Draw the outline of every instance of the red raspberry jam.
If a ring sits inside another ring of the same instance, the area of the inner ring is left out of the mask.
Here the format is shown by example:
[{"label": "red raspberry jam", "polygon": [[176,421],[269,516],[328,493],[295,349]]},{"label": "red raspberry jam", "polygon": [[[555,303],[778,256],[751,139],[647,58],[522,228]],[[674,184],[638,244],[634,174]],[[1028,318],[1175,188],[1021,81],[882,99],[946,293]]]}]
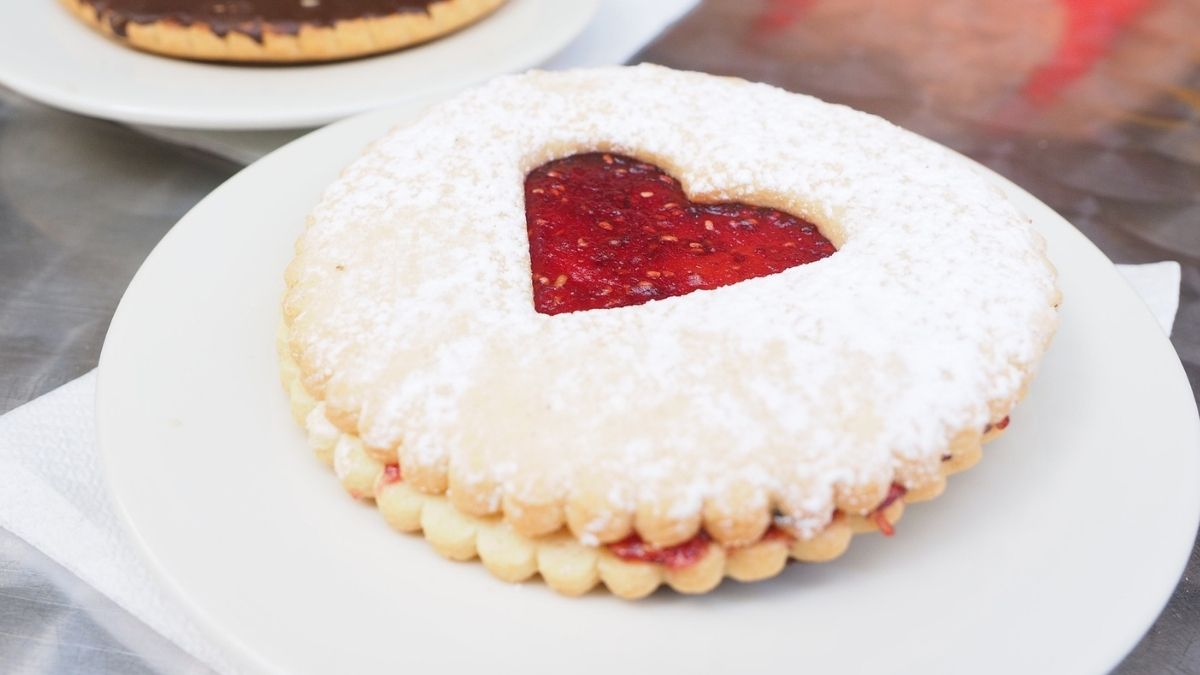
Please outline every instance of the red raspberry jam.
[{"label": "red raspberry jam", "polygon": [[680,544],[668,547],[657,548],[645,543],[638,534],[634,533],[622,540],[608,545],[609,550],[618,557],[627,561],[657,563],[672,569],[682,569],[700,561],[708,551],[709,537],[702,531],[694,537]]},{"label": "red raspberry jam", "polygon": [[885,514],[884,511],[896,501],[900,499],[906,494],[907,490],[904,486],[894,483],[890,487],[887,495],[885,498],[870,515],[883,535],[889,537],[893,535],[895,531],[893,526]]},{"label": "red raspberry jam", "polygon": [[773,523],[758,541],[773,541],[778,540],[789,544],[795,540],[794,536],[786,530]]},{"label": "red raspberry jam", "polygon": [[1011,419],[1007,416],[995,424],[988,424],[985,428],[984,433],[988,433],[994,429],[998,430],[1002,430],[1006,429]]},{"label": "red raspberry jam", "polygon": [[385,484],[389,484],[398,482],[402,480],[402,473],[399,465],[394,463],[385,465],[382,477],[382,482]]},{"label": "red raspberry jam", "polygon": [[677,181],[654,165],[616,154],[585,153],[546,163],[526,177],[525,194],[535,310],[547,314],[635,305],[654,300],[727,285],[829,257],[836,249],[812,223],[777,210],[738,203],[703,204],[690,201]]}]

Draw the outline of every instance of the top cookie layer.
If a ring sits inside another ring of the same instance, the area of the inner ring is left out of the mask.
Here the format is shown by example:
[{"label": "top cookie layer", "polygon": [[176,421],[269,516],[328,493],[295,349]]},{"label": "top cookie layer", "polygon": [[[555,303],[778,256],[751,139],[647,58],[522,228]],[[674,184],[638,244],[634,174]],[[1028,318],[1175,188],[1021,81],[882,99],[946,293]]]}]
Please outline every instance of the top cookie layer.
[{"label": "top cookie layer", "polygon": [[[1042,240],[1000,192],[954,154],[878,118],[760,84],[643,66],[503,77],[433,109],[422,120],[379,141],[329,188],[297,246],[285,306],[291,346],[309,390],[324,401],[331,420],[379,452],[396,452],[406,477],[425,490],[448,492],[457,507],[475,514],[502,511],[530,535],[553,530],[566,520],[580,538],[610,541],[634,527],[654,544],[683,540],[702,525],[717,530],[742,521],[765,524],[776,510],[802,535],[823,528],[835,507],[863,512],[876,506],[893,480],[912,486],[933,475],[952,440],[977,435],[1012,408],[1054,333],[1058,293]],[[523,196],[525,174],[548,160],[591,151],[615,152],[652,162],[673,174],[696,201],[737,201],[785,210],[817,224],[839,249],[832,257],[766,277],[641,305],[547,316],[533,310]]]}]

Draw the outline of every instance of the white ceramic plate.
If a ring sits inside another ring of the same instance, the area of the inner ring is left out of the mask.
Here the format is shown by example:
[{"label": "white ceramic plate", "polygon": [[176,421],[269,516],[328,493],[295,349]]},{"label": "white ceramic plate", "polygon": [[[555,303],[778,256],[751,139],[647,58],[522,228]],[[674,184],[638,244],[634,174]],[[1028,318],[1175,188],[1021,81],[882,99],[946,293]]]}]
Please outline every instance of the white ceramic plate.
[{"label": "white ceramic plate", "polygon": [[137,52],[105,38],[69,14],[56,0],[0,0],[0,83],[41,102],[78,113],[132,123],[199,129],[255,129],[311,127],[366,111],[461,88],[501,73],[523,70],[550,58],[582,31],[596,9],[597,0],[510,0],[492,15],[448,37],[395,53],[341,63],[286,67],[233,66],[188,62]]},{"label": "white ceramic plate", "polygon": [[684,597],[666,591],[634,604],[597,592],[580,599],[561,598],[537,581],[511,586],[491,578],[481,565],[444,561],[421,537],[393,534],[372,507],[354,503],[309,451],[289,415],[273,352],[284,268],[306,215],[327,183],[398,115],[386,112],[344,121],[287,146],[240,173],[202,202],[167,235],[135,277],[113,320],[100,364],[98,411],[104,463],[121,510],[153,567],[219,643],[249,669],[296,673],[516,671],[611,675],[615,672],[728,672],[1101,673],[1116,664],[1157,616],[1182,571],[1200,515],[1200,430],[1193,398],[1177,357],[1148,311],[1103,255],[1064,220],[1016,186],[996,178],[1047,237],[1065,295],[1061,329],[1028,399],[1018,408],[1009,432],[974,470],[953,478],[944,497],[909,509],[894,538],[858,536],[845,557],[827,565],[791,565],[778,579],[746,586],[729,581],[707,597]]}]

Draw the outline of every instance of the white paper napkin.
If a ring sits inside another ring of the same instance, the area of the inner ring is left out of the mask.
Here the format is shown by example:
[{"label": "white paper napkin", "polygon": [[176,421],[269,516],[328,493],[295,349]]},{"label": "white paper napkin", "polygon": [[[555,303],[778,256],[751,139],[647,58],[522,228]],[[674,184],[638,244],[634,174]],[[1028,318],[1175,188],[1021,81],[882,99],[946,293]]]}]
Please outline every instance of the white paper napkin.
[{"label": "white paper napkin", "polygon": [[[0,417],[0,526],[17,534],[185,650],[221,673],[235,672],[226,656],[202,635],[183,609],[157,584],[127,536],[112,507],[101,475],[95,438],[94,396],[96,376],[94,371]],[[1167,335],[1171,330],[1179,298],[1180,265],[1174,261],[1142,265],[1118,265],[1121,272],[1147,302]]]},{"label": "white paper napkin", "polygon": [[115,515],[98,460],[94,398],[97,372],[93,371],[29,403],[0,417],[0,525],[23,539],[202,662],[222,673],[236,672],[219,649],[203,636],[185,612],[157,583]]},{"label": "white paper napkin", "polygon": [[[694,7],[700,0],[601,0],[597,13],[586,29],[561,52],[538,67],[554,70],[625,63],[656,36]],[[246,165],[311,130],[305,129],[259,131],[217,131],[176,129],[148,126],[137,126],[138,131],[178,144],[203,150]]]},{"label": "white paper napkin", "polygon": [[1160,262],[1136,265],[1116,265],[1119,272],[1141,297],[1167,335],[1171,335],[1180,300],[1181,264],[1172,260]]}]

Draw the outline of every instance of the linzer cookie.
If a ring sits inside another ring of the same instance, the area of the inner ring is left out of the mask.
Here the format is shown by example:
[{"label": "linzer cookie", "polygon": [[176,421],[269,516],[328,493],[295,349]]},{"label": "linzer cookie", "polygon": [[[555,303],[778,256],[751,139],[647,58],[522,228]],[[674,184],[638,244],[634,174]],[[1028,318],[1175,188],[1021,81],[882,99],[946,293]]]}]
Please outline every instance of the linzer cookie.
[{"label": "linzer cookie", "polygon": [[906,504],[936,497],[951,474],[979,460],[983,443],[1004,431],[1056,329],[1059,292],[1042,240],[1000,191],[951,152],[875,117],[763,85],[648,66],[506,76],[460,96],[378,142],[325,192],[288,268],[279,345],[285,383],[310,444],[354,497],[373,501],[394,529],[422,532],[439,552],[457,561],[478,557],[497,577],[514,582],[538,575],[559,592],[579,595],[600,583],[624,598],[645,596],[664,583],[683,593],[705,593],[727,576],[746,582],[775,576],[789,559],[816,563],[839,557],[857,532],[891,533]]},{"label": "linzer cookie", "polygon": [[498,7],[504,0],[61,0],[69,10],[100,31],[138,49],[179,58],[239,62],[306,62],[346,59],[395,50],[437,38],[476,21]]}]

